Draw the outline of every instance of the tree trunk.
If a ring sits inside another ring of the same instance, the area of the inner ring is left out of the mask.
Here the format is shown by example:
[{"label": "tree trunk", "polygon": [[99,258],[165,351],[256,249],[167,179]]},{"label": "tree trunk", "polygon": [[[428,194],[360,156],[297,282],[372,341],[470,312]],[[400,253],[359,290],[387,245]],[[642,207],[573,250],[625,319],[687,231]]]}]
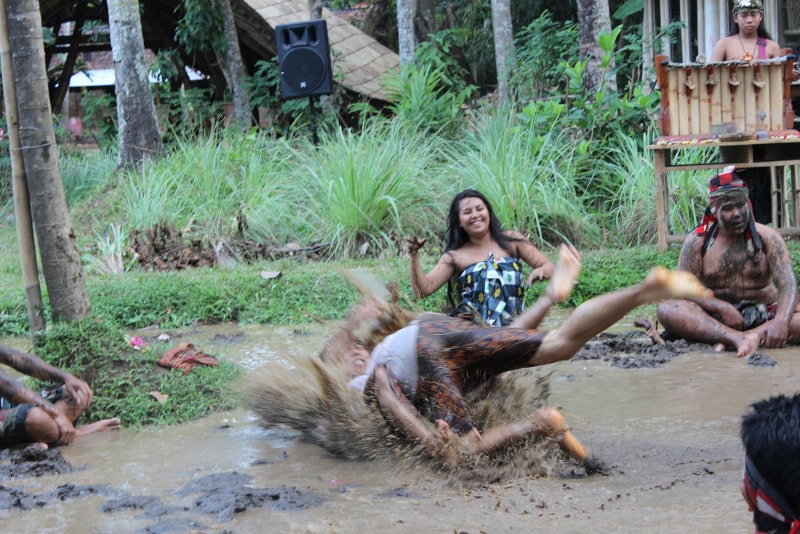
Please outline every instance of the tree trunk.
[{"label": "tree trunk", "polygon": [[254,123],[248,94],[245,85],[245,76],[234,15],[231,7],[230,0],[217,0],[221,15],[226,42],[225,51],[215,51],[217,59],[229,89],[232,95],[235,120],[242,129],[247,129]]},{"label": "tree trunk", "polygon": [[416,8],[416,0],[397,0],[398,40],[398,50],[401,68],[405,65],[413,63],[416,46],[414,23]]},{"label": "tree trunk", "polygon": [[417,0],[415,22],[415,38],[417,43],[425,42],[429,40],[429,35],[437,32],[436,17],[436,0]]},{"label": "tree trunk", "polygon": [[9,42],[7,13],[4,1],[0,0],[1,9],[0,14],[0,65],[2,69],[3,91],[3,100],[5,107],[11,166],[12,171],[11,175],[18,245],[31,335],[35,340],[45,329],[44,316],[41,312],[43,304],[39,276],[28,187],[25,173],[23,156],[20,150],[19,126],[16,90],[14,83],[10,43]]},{"label": "tree trunk", "polygon": [[[597,92],[603,85],[604,74],[601,64],[604,53],[599,45],[599,35],[604,32],[609,33],[611,29],[608,0],[578,0],[579,37],[580,49],[580,59],[589,59],[584,79],[584,86],[587,92]],[[606,83],[606,87],[610,90],[616,90],[616,81],[610,78]],[[608,68],[613,69],[613,61]]]},{"label": "tree trunk", "polygon": [[84,275],[71,224],[60,170],[48,90],[39,2],[35,0],[8,0],[5,5],[7,11],[9,39],[12,51],[12,67],[14,74],[14,85],[22,90],[17,91],[20,147],[23,157],[33,219],[40,250],[41,263],[50,305],[55,317],[69,321],[81,320],[91,312],[91,306],[86,288]]},{"label": "tree trunk", "polygon": [[309,13],[310,19],[314,20],[315,19],[322,19],[322,0],[308,0]]},{"label": "tree trunk", "polygon": [[163,146],[158,125],[154,101],[148,77],[148,70],[146,66],[138,0],[108,0],[109,28],[113,59],[115,66],[115,84],[119,134],[119,167],[138,166],[143,160],[159,157],[163,152]]},{"label": "tree trunk", "polygon": [[499,106],[503,106],[509,101],[509,67],[513,58],[513,32],[509,0],[491,0],[492,19],[496,61],[497,77],[497,102]]}]

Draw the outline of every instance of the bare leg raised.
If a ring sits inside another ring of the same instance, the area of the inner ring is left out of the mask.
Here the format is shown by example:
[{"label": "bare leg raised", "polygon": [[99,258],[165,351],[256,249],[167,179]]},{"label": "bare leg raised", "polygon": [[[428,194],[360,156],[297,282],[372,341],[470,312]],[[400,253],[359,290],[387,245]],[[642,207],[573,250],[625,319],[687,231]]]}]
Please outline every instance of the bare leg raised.
[{"label": "bare leg raised", "polygon": [[667,298],[688,298],[692,297],[705,298],[712,296],[712,292],[704,287],[695,276],[687,272],[679,271],[670,271],[662,267],[655,267],[641,283],[588,300],[575,309],[558,329],[548,332],[542,342],[541,346],[531,361],[531,365],[541,365],[571,358],[581,346],[594,336],[610,327],[626,314],[638,306]]}]

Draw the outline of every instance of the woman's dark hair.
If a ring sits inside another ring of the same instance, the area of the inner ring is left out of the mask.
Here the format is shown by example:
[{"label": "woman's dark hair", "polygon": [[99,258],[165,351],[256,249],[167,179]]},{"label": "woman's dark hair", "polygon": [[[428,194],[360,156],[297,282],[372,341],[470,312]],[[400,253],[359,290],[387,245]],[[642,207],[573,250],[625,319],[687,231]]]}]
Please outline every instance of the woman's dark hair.
[{"label": "woman's dark hair", "polygon": [[[445,237],[446,245],[443,253],[459,248],[469,241],[469,237],[465,230],[460,226],[459,214],[461,201],[468,198],[478,198],[484,203],[489,214],[489,232],[492,237],[508,255],[515,255],[511,243],[516,240],[506,235],[487,198],[477,190],[467,189],[457,194],[453,199],[450,206],[448,216],[448,225]],[[458,297],[454,281],[460,273],[456,273],[448,282],[447,294],[448,300],[454,312],[458,304]]]}]

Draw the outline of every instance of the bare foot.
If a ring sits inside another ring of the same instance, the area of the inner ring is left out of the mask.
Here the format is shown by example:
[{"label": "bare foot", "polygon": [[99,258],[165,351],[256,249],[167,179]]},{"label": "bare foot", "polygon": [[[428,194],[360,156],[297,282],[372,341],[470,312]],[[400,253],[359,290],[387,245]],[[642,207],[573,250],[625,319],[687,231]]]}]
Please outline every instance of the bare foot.
[{"label": "bare foot", "polygon": [[664,267],[658,266],[653,269],[648,275],[644,281],[644,285],[647,290],[652,290],[652,299],[677,298],[713,298],[713,292],[703,286],[701,282],[692,274],[684,271],[673,271],[669,270]]},{"label": "bare foot", "polygon": [[576,249],[565,244],[561,244],[559,251],[559,257],[553,274],[550,282],[547,287],[546,292],[554,304],[564,301],[569,297],[580,273],[581,265],[581,259],[579,254]]},{"label": "bare foot", "polygon": [[543,408],[538,410],[534,417],[538,418],[547,425],[547,429],[553,434],[562,434],[558,440],[561,446],[571,455],[581,460],[585,460],[589,457],[589,452],[571,432],[566,424],[562,414],[557,410],[553,408]]},{"label": "bare foot", "polygon": [[[761,342],[761,335],[756,332],[751,332],[738,337],[734,341],[733,345],[736,351],[736,356],[740,358],[749,356],[756,352]],[[714,352],[720,353],[729,350],[725,343],[718,343],[713,346]]]},{"label": "bare foot", "polygon": [[121,428],[121,422],[119,418],[109,418],[111,419],[106,419],[89,424],[76,427],[76,438],[84,436],[91,433],[117,429]]},{"label": "bare foot", "polygon": [[744,335],[739,343],[736,343],[736,354],[738,358],[746,357],[756,352],[761,342],[761,335],[755,331]]}]

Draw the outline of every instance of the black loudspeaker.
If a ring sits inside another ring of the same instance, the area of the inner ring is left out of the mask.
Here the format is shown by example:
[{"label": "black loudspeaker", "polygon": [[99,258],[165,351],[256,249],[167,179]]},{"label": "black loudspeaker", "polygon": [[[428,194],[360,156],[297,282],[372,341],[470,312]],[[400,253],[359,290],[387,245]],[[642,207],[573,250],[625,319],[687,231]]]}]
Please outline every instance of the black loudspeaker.
[{"label": "black loudspeaker", "polygon": [[279,71],[280,69],[282,99],[287,99],[318,95],[325,95],[333,93],[333,84],[329,45],[326,20],[321,19],[275,26]]}]

